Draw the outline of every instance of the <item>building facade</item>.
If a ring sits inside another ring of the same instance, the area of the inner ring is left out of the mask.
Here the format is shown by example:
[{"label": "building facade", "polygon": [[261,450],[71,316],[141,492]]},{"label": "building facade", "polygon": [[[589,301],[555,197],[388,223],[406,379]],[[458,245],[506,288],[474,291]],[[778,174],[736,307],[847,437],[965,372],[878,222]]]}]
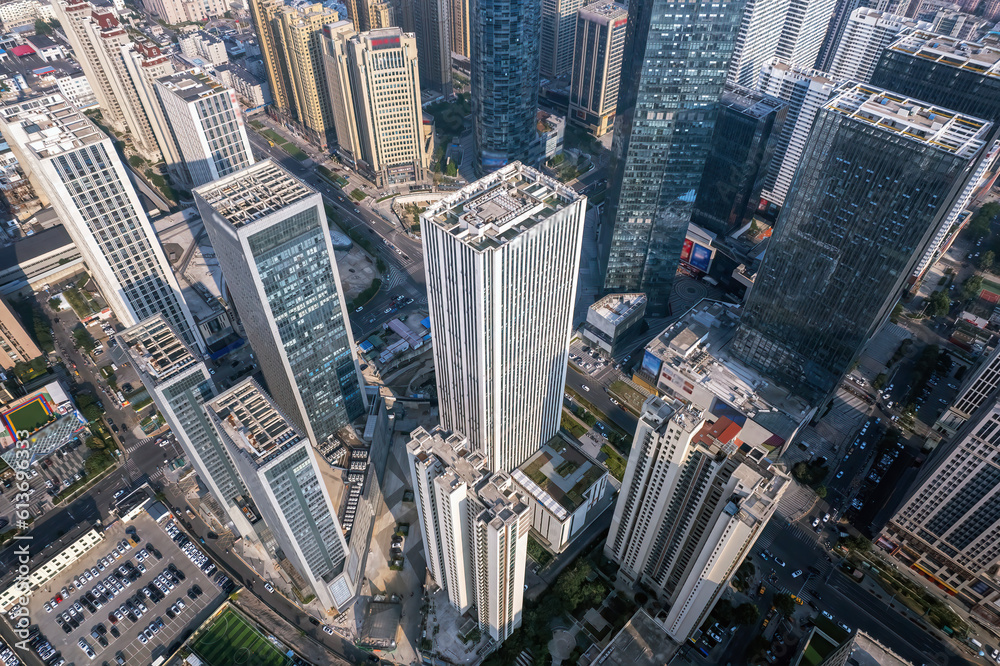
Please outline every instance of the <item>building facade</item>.
[{"label": "building facade", "polygon": [[19,363],[26,363],[42,355],[41,351],[28,334],[21,322],[12,310],[5,299],[0,299],[0,351],[0,368],[9,370]]},{"label": "building facade", "polygon": [[254,538],[252,523],[257,521],[256,511],[249,499],[246,487],[236,470],[229,453],[219,438],[202,406],[217,394],[212,378],[206,366],[177,335],[163,316],[157,314],[116,335],[118,344],[111,352],[119,364],[131,363],[158,410],[162,414],[205,486],[228,515],[231,525],[241,536]]},{"label": "building facade", "polygon": [[470,33],[469,0],[451,0],[449,11],[450,27],[450,40],[452,52],[465,58],[470,58]]},{"label": "building facade", "polygon": [[832,62],[828,70],[831,77],[837,80],[865,83],[870,81],[881,55],[903,29],[927,29],[929,25],[915,20],[866,8],[860,8],[852,12],[846,24],[843,35],[833,53]]},{"label": "building facade", "polygon": [[169,126],[180,152],[193,186],[202,185],[248,167],[254,163],[252,150],[235,92],[218,84],[201,73],[191,71],[161,78],[156,82],[158,97],[162,103]]},{"label": "building facade", "polygon": [[580,8],[576,14],[575,36],[569,104],[567,120],[576,125],[583,127],[597,137],[602,136],[612,129],[617,107],[622,63],[628,19],[628,9],[623,5],[611,2],[599,2]]},{"label": "building facade", "polygon": [[529,0],[470,0],[471,111],[473,123],[474,148],[473,165],[477,175],[488,173],[518,160],[525,159],[536,136],[536,120],[539,79],[539,52],[541,3]]},{"label": "building facade", "polygon": [[442,426],[467,435],[472,450],[483,455],[491,471],[508,471],[522,463],[558,432],[582,241],[585,200],[574,191],[517,162],[483,178],[429,207],[421,216],[429,310]]},{"label": "building facade", "polygon": [[540,43],[540,69],[542,77],[557,78],[570,73],[573,66],[574,44],[577,25],[577,12],[585,5],[584,0],[543,0],[541,12]]},{"label": "building facade", "polygon": [[733,350],[742,361],[792,388],[821,397],[833,389],[896,303],[902,286],[944,217],[973,174],[993,125],[989,122],[864,85],[850,87],[828,103],[818,113],[790,194],[781,212],[764,261],[745,306]]},{"label": "building facade", "polygon": [[417,42],[413,34],[403,32],[398,28],[388,28],[355,34],[346,20],[323,28],[326,71],[332,106],[332,118],[337,136],[338,153],[349,163],[375,181],[379,187],[409,182],[420,182],[428,177],[432,147],[426,139],[424,130]]},{"label": "building facade", "polygon": [[620,564],[618,584],[628,586],[642,583],[670,606],[662,625],[676,642],[684,642],[704,621],[773,514],[791,478],[767,458],[765,450],[739,441],[740,425],[724,417],[710,423],[702,411],[689,407],[675,407],[653,396],[644,403],[604,551],[606,556]]},{"label": "building facade", "polygon": [[205,410],[266,522],[274,539],[287,559],[312,588],[321,604],[328,609],[338,608],[353,596],[343,570],[347,548],[334,501],[323,477],[326,464],[305,436],[283,415],[278,407],[251,377],[206,403]]},{"label": "building facade", "polygon": [[148,41],[138,41],[121,47],[121,56],[136,93],[158,143],[165,165],[177,183],[190,184],[190,178],[156,90],[155,80],[175,73],[172,60],[160,51],[159,47]]},{"label": "building facade", "polygon": [[[600,232],[604,241],[605,291],[646,292],[652,314],[666,311],[694,199],[708,151],[716,112],[745,5],[744,0],[724,0],[720,3],[694,2],[679,4],[656,0],[630,5],[629,28],[626,38],[613,152],[616,156],[614,176],[610,179],[604,227]],[[693,70],[700,74],[688,85],[663,87],[662,80],[685,80]],[[650,17],[671,14],[672,22],[662,27]]]},{"label": "building facade", "polygon": [[419,58],[414,57],[419,63],[420,80],[425,88],[440,91],[446,98],[450,97],[452,89],[451,56],[451,23],[449,14],[453,0],[416,0],[413,4],[414,30]]},{"label": "building facade", "polygon": [[639,328],[644,318],[647,300],[644,294],[633,293],[631,294],[610,294],[598,300],[588,308],[586,320],[581,332],[583,337],[610,356],[614,356],[620,349],[621,344],[631,338],[631,334]]},{"label": "building facade", "polygon": [[721,97],[710,149],[696,196],[692,222],[719,236],[726,236],[750,224],[757,210],[769,166],[774,156],[789,106],[781,100],[746,89],[727,88]]},{"label": "building facade", "polygon": [[159,17],[169,24],[202,23],[211,18],[223,16],[229,9],[229,4],[223,0],[142,0],[143,7],[149,12]]},{"label": "building facade", "polygon": [[462,614],[475,606],[480,629],[500,644],[521,625],[527,545],[531,516],[526,500],[506,472],[489,473],[483,455],[473,451],[467,438],[438,427],[429,432],[422,428],[415,429],[406,447],[428,570],[435,583],[448,591],[450,603]]},{"label": "building facade", "polygon": [[76,244],[101,292],[121,323],[131,326],[157,313],[163,313],[187,344],[202,350],[203,344],[174,274],[126,171],[110,139],[88,119],[57,94],[0,108],[2,134],[17,155],[40,199],[53,207]]},{"label": "building facade", "polygon": [[224,277],[272,395],[283,410],[316,446],[329,441],[338,430],[365,413],[365,399],[351,331],[321,195],[268,159],[192,191],[222,269]]}]

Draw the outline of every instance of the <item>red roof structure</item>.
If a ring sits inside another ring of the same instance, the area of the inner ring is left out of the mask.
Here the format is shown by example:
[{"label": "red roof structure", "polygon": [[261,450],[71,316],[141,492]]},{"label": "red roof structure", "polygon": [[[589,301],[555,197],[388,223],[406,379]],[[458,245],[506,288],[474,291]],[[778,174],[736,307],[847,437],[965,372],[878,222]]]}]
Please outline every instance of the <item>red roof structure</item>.
[{"label": "red roof structure", "polygon": [[10,52],[14,55],[18,57],[23,57],[28,55],[32,55],[36,53],[34,49],[30,45],[24,44],[10,49]]}]

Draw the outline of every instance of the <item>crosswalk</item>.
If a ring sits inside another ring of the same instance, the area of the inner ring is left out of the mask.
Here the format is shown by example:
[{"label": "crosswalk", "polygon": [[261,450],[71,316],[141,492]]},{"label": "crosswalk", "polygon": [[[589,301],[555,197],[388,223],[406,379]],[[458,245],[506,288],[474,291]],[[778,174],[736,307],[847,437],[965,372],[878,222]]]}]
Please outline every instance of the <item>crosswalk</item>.
[{"label": "crosswalk", "polygon": [[135,451],[144,446],[154,439],[153,437],[147,437],[125,448],[124,451],[125,454],[129,454]]},{"label": "crosswalk", "polygon": [[401,270],[395,266],[390,266],[388,275],[384,281],[386,288],[390,290],[405,283],[408,274]]}]

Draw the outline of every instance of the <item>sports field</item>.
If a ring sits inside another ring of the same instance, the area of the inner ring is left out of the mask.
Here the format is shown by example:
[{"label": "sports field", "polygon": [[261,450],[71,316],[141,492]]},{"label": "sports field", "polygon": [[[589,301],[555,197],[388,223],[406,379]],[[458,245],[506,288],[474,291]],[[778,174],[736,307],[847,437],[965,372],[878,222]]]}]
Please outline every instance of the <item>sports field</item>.
[{"label": "sports field", "polygon": [[14,433],[24,430],[31,432],[48,422],[51,413],[43,398],[39,397],[3,415],[4,424],[13,437],[17,438]]},{"label": "sports field", "polygon": [[292,663],[278,648],[255,629],[241,616],[231,609],[224,611],[205,632],[199,636],[192,646],[192,650],[209,666],[285,666]]}]

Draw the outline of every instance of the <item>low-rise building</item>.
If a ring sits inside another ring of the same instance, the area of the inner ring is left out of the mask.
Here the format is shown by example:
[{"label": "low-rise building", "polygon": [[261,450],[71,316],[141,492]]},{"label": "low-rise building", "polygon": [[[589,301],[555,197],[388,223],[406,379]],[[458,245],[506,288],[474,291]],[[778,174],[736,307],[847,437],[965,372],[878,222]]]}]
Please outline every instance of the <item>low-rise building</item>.
[{"label": "low-rise building", "polygon": [[17,240],[13,243],[0,248],[0,294],[12,297],[26,296],[50,284],[54,284],[63,279],[84,270],[84,263],[79,250],[64,227],[60,224]]},{"label": "low-rise building", "polygon": [[84,73],[81,71],[74,74],[55,77],[56,84],[61,94],[72,104],[78,108],[84,109],[98,105],[98,100],[87,78]]},{"label": "low-rise building", "polygon": [[611,356],[615,355],[618,345],[627,338],[641,323],[645,314],[647,298],[641,293],[626,293],[622,294],[610,294],[600,299],[588,308],[587,317],[582,329],[582,334],[584,338]]},{"label": "low-rise building", "polygon": [[20,451],[26,450],[32,461],[43,458],[86,432],[87,420],[77,409],[72,399],[59,381],[54,381],[24,396],[5,406],[0,412],[0,458],[12,466]]},{"label": "low-rise building", "polygon": [[93,527],[57,553],[54,554],[32,570],[24,581],[18,581],[0,593],[0,612],[5,612],[14,606],[20,604],[22,597],[27,597],[34,591],[42,587],[57,575],[79,560],[89,551],[104,540],[104,535]]},{"label": "low-rise building", "polygon": [[562,552],[587,524],[592,522],[611,505],[614,488],[606,468],[588,457],[562,436],[557,436],[511,473],[511,477],[523,490],[530,503],[532,533],[543,546],[554,553]]},{"label": "low-rise building", "polygon": [[0,298],[0,368],[11,369],[18,363],[25,363],[42,355],[41,351],[28,334],[23,324],[10,307],[6,300]]},{"label": "low-rise building", "polygon": [[215,76],[220,82],[236,91],[240,100],[247,108],[248,112],[267,105],[272,101],[267,82],[260,79],[244,68],[230,64],[222,64],[215,67]]}]

